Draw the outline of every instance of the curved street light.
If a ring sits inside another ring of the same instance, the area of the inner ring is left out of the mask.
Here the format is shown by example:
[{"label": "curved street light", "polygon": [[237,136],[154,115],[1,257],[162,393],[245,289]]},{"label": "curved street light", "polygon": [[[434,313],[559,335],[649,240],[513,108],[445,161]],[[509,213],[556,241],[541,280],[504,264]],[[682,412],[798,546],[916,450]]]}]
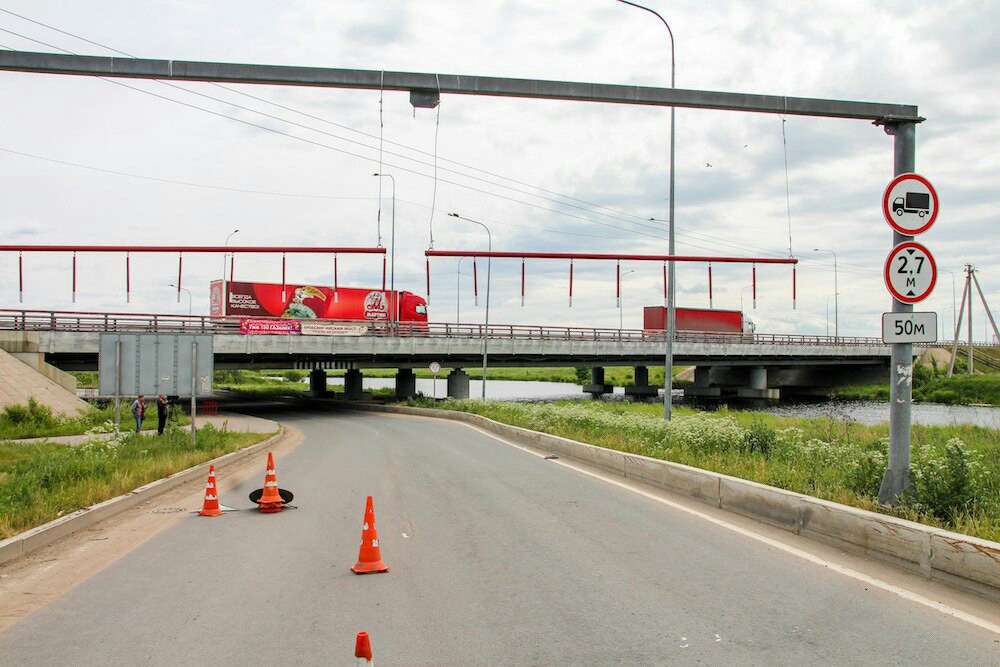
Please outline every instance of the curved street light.
[{"label": "curved street light", "polygon": [[457,264],[456,271],[456,324],[460,324],[460,273],[461,261],[469,258],[465,257],[460,257]]},{"label": "curved street light", "polygon": [[[668,261],[668,272],[667,309],[665,326],[666,332],[664,399],[664,419],[669,421],[671,417],[671,410],[673,379],[672,375],[673,355],[673,341],[675,326],[675,262]],[[672,256],[675,252],[675,168],[675,106],[670,106],[669,192],[668,254]],[[656,11],[628,0],[616,0],[622,3],[648,12],[656,16],[666,27],[670,40],[671,73],[670,88],[675,89],[675,52],[674,37],[667,21]]]},{"label": "curved street light", "polygon": [[[180,289],[185,292],[187,292],[189,304],[189,315],[192,315],[192,294],[190,290],[186,288],[181,287]],[[167,285],[174,288],[177,288],[177,285],[172,283]]]},{"label": "curved street light", "polygon": [[753,288],[753,285],[749,285],[742,288],[740,292],[740,309],[741,313],[744,312],[744,294],[746,290]]},{"label": "curved street light", "polygon": [[[488,359],[488,333],[489,319],[490,285],[491,257],[488,257],[487,268],[487,281],[486,294],[485,317],[483,341],[482,366],[482,389],[481,396],[484,401],[486,397],[487,365]],[[492,240],[490,230],[484,223],[465,217],[453,212],[447,215],[479,225],[485,230],[488,236],[488,251],[492,252]]]},{"label": "curved street light", "polygon": [[391,226],[390,271],[390,305],[392,312],[390,319],[390,323],[394,322],[398,320],[398,305],[396,302],[396,293],[394,287],[394,264],[395,242],[395,207],[396,203],[395,188],[395,181],[393,175],[375,172],[372,176],[382,178],[390,178],[392,185],[392,203]]},{"label": "curved street light", "polygon": [[834,332],[835,344],[839,337],[839,296],[838,279],[837,256],[834,250],[826,249],[814,248],[813,252],[829,252],[833,255],[834,267],[834,285],[835,289],[834,294],[835,316],[835,334]]},{"label": "curved street light", "polygon": [[[622,316],[624,308],[624,288],[621,288],[620,292],[619,315],[619,331],[623,330],[623,316]],[[624,276],[636,272],[636,270],[632,269],[621,274],[619,278],[620,282],[624,280]]]},{"label": "curved street light", "polygon": [[226,265],[228,253],[228,244],[231,238],[241,230],[235,228],[226,238],[224,246],[223,262],[222,267],[222,315],[227,317],[229,301],[227,291],[226,269]]}]

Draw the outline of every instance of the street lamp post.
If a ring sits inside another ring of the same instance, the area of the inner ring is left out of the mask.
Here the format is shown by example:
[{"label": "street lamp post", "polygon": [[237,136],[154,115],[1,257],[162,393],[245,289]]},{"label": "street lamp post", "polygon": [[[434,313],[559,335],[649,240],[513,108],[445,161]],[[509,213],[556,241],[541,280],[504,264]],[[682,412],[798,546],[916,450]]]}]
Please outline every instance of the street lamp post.
[{"label": "street lamp post", "polygon": [[951,275],[952,282],[953,302],[952,308],[953,314],[953,321],[952,330],[956,330],[955,329],[957,325],[956,320],[957,313],[956,304],[956,290],[955,275],[953,271],[945,269],[940,270],[946,272]]},{"label": "street lamp post", "polygon": [[814,248],[813,252],[829,252],[833,255],[834,265],[835,293],[834,291],[835,319],[835,334],[834,332],[835,343],[839,338],[839,296],[838,279],[837,256],[834,250]]},{"label": "street lamp post", "polygon": [[229,302],[227,290],[226,271],[226,265],[228,253],[228,244],[232,236],[238,233],[240,229],[234,229],[226,238],[224,246],[224,250],[222,270],[222,313],[223,317],[228,316],[228,308]]},{"label": "street lamp post", "polygon": [[[664,390],[664,419],[669,421],[671,417],[671,409],[673,380],[672,375],[673,353],[673,341],[675,326],[675,262],[668,259],[668,282],[667,299],[665,369]],[[675,253],[675,141],[675,106],[670,106],[669,190],[668,254],[672,257]],[[670,89],[675,89],[675,50],[673,33],[666,20],[657,12],[647,7],[625,0],[618,1],[653,14],[663,23],[667,30],[670,40],[671,72]]]},{"label": "street lamp post", "polygon": [[456,271],[456,324],[460,324],[460,272],[461,262],[468,257],[461,257],[458,261]]},{"label": "street lamp post", "polygon": [[[193,314],[192,313],[192,294],[190,290],[186,288],[181,287],[180,289],[185,292],[187,292],[189,304],[189,315]],[[168,286],[175,288],[178,286],[175,284],[168,284]]]},{"label": "street lamp post", "polygon": [[[486,294],[485,317],[483,341],[482,366],[482,388],[481,396],[484,401],[486,397],[487,363],[488,363],[488,337],[489,315],[490,292],[491,270],[491,257],[488,257],[487,268],[487,279]],[[486,232],[488,236],[488,251],[492,252],[492,240],[490,230],[484,223],[464,217],[456,213],[449,213],[450,216],[476,224],[482,227]]]},{"label": "street lamp post", "polygon": [[[624,289],[622,286],[620,289],[619,318],[619,331],[623,330],[623,321],[624,299]],[[625,275],[637,272],[633,269],[621,274],[619,281],[623,281]]]},{"label": "street lamp post", "polygon": [[746,290],[754,288],[752,284],[741,288],[740,295],[740,310],[742,314],[744,311],[744,294]]},{"label": "street lamp post", "polygon": [[829,300],[832,298],[836,298],[836,294],[830,295],[826,298],[826,336],[829,337]]},{"label": "street lamp post", "polygon": [[395,181],[393,175],[375,172],[372,176],[390,178],[392,185],[392,203],[391,226],[390,270],[390,305],[392,312],[390,319],[391,323],[398,320],[398,305],[396,302],[396,293],[394,287],[394,266],[395,244],[395,207],[396,203],[395,190]]}]

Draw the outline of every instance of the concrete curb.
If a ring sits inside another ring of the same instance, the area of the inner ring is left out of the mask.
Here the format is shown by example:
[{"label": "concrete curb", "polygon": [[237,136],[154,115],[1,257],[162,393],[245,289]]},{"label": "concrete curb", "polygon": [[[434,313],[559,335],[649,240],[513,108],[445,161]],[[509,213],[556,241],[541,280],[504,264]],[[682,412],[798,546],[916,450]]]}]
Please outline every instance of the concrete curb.
[{"label": "concrete curb", "polygon": [[85,529],[141,503],[190,481],[207,477],[209,466],[213,465],[219,468],[246,459],[271,446],[285,436],[285,428],[278,424],[279,432],[264,441],[219,457],[142,486],[128,493],[76,511],[42,525],[0,541],[0,564],[8,562],[80,530]]},{"label": "concrete curb", "polygon": [[470,413],[414,407],[353,404],[342,406],[349,409],[427,416],[468,423],[509,439],[631,479],[694,498],[713,506],[745,515],[844,550],[921,574],[925,578],[1000,601],[1000,543],[934,528],[925,525],[663,460],[611,450],[498,422]]}]

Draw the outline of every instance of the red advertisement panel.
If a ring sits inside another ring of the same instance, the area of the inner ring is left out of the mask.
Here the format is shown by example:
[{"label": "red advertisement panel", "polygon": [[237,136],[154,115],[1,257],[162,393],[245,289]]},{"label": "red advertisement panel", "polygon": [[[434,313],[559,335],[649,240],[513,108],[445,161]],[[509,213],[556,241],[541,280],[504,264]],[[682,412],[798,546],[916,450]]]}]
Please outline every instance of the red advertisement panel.
[{"label": "red advertisement panel", "polygon": [[301,322],[296,319],[270,319],[248,318],[241,318],[240,323],[240,333],[248,335],[295,335],[301,333]]}]

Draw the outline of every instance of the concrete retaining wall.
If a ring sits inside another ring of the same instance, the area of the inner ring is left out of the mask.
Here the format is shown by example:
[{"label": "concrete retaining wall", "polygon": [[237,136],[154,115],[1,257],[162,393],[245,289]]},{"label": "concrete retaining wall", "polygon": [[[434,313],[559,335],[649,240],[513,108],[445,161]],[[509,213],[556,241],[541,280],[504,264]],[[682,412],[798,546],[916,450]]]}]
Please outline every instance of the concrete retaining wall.
[{"label": "concrete retaining wall", "polygon": [[468,423],[511,440],[660,488],[692,497],[708,504],[742,514],[862,556],[896,565],[952,587],[967,590],[1000,602],[1000,544],[760,484],[667,461],[605,449],[559,437],[504,424],[470,413],[399,406],[351,405],[349,409],[357,409],[435,417]]},{"label": "concrete retaining wall", "polygon": [[24,555],[78,531],[92,526],[103,520],[118,514],[138,504],[190,481],[207,478],[210,464],[220,469],[229,464],[238,462],[257,454],[275,444],[285,434],[282,427],[278,434],[247,448],[235,451],[138,488],[128,493],[66,515],[55,520],[4,540],[0,541],[0,564]]},{"label": "concrete retaining wall", "polygon": [[44,354],[39,352],[10,352],[11,355],[32,368],[44,376],[71,392],[76,392],[77,386],[77,380],[75,376],[45,362]]}]

